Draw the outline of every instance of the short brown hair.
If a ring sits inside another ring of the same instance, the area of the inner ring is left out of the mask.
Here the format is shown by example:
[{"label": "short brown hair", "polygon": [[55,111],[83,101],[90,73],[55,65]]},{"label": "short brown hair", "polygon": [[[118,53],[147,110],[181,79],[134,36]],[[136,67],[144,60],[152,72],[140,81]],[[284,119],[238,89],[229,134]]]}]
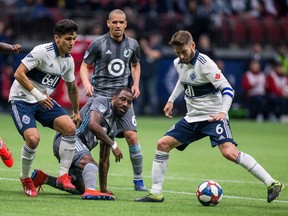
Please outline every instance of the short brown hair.
[{"label": "short brown hair", "polygon": [[78,32],[79,28],[78,26],[73,20],[69,19],[63,19],[57,22],[54,30],[54,34],[60,36],[64,35],[68,33]]},{"label": "short brown hair", "polygon": [[189,42],[193,42],[193,38],[191,34],[190,33],[190,32],[184,30],[180,30],[175,33],[174,34],[169,42],[170,45],[175,46],[175,45],[177,46],[181,46],[191,43]]}]

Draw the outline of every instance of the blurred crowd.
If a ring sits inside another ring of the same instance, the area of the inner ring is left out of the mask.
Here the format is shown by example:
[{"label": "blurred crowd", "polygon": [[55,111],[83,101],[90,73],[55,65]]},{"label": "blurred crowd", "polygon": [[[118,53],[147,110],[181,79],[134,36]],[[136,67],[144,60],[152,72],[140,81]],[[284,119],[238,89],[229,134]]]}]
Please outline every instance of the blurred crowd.
[{"label": "blurred crowd", "polygon": [[[162,111],[156,91],[159,86],[157,82],[159,78],[159,62],[170,53],[165,49],[172,34],[179,29],[185,29],[191,31],[199,51],[206,54],[216,61],[219,67],[225,73],[225,61],[214,51],[220,48],[229,49],[232,45],[249,50],[249,56],[245,57],[246,65],[242,72],[243,76],[242,80],[230,80],[232,84],[241,82],[242,91],[237,95],[240,99],[242,105],[248,110],[246,117],[260,121],[267,120],[280,121],[281,117],[287,115],[288,83],[287,79],[288,71],[288,55],[287,51],[288,31],[288,0],[283,0],[0,0],[0,41],[10,43],[14,41],[29,41],[35,45],[40,41],[50,40],[54,24],[62,18],[72,18],[80,25],[80,34],[94,37],[107,32],[106,22],[108,13],[113,9],[120,8],[127,14],[128,25],[125,34],[138,40],[141,47],[141,64],[142,68],[141,83],[141,97],[137,100],[135,108],[138,115],[160,115]],[[6,89],[12,81],[13,67],[13,58],[9,55],[0,55],[0,65],[1,69],[0,82],[0,111],[6,104],[8,93]],[[267,46],[272,47],[273,53],[268,58],[264,56],[263,49]],[[29,46],[26,42],[22,47]]]},{"label": "blurred crowd", "polygon": [[[239,43],[253,40],[267,43],[267,39],[277,43],[277,37],[288,37],[287,25],[288,5],[287,0],[0,0],[1,13],[0,18],[4,19],[8,26],[13,26],[17,37],[26,36],[40,38],[50,37],[49,33],[55,22],[64,17],[74,18],[82,24],[82,33],[94,33],[89,31],[96,24],[104,25],[108,12],[116,8],[120,8],[126,12],[129,25],[129,27],[137,31],[139,35],[148,31],[159,30],[163,37],[163,43],[167,44],[169,40],[170,35],[177,30],[182,29],[190,30],[196,41],[204,33],[209,35],[215,44],[225,46],[230,41]],[[270,33],[268,29],[278,27],[276,32]]]},{"label": "blurred crowd", "polygon": [[270,62],[265,61],[261,55],[261,51],[262,49],[260,44],[253,44],[251,55],[247,65],[247,69],[243,75],[242,79],[243,97],[243,103],[248,111],[248,118],[255,119],[260,122],[266,120],[273,121],[287,121],[286,117],[288,113],[288,52],[286,44],[284,43],[278,45],[276,54]]}]

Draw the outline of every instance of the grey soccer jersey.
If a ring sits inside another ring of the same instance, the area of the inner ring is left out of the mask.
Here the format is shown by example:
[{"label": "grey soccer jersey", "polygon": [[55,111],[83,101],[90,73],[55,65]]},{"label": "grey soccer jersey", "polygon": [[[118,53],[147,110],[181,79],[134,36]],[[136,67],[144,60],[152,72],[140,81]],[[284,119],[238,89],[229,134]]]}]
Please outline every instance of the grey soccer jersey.
[{"label": "grey soccer jersey", "polygon": [[93,40],[85,54],[84,58],[84,62],[89,65],[94,65],[94,72],[92,78],[92,84],[94,88],[94,97],[99,95],[109,97],[111,98],[119,87],[127,86],[128,84],[129,77],[131,73],[130,68],[130,63],[136,63],[140,61],[140,50],[138,42],[132,38],[126,37],[120,42],[114,41],[109,35],[108,33]]},{"label": "grey soccer jersey", "polygon": [[[44,94],[50,95],[54,90],[58,84],[61,77],[67,82],[71,82],[75,80],[74,69],[74,61],[72,57],[67,53],[64,59],[60,56],[59,51],[54,41],[50,43],[42,44],[35,47],[22,61],[29,71],[26,74],[30,81],[35,85],[38,90]],[[33,95],[28,91],[15,79],[10,91],[9,100],[22,100],[31,103],[36,103],[37,101]]]},{"label": "grey soccer jersey", "polygon": [[82,117],[82,122],[81,126],[77,129],[77,135],[81,140],[87,147],[90,151],[91,150],[97,145],[97,141],[93,133],[89,130],[88,125],[91,111],[95,111],[101,114],[102,115],[102,119],[100,124],[107,134],[113,140],[115,136],[117,131],[116,124],[117,117],[113,114],[112,107],[111,103],[108,98],[103,97],[99,96],[100,97],[95,97],[89,100],[83,107],[80,111],[81,119]]}]

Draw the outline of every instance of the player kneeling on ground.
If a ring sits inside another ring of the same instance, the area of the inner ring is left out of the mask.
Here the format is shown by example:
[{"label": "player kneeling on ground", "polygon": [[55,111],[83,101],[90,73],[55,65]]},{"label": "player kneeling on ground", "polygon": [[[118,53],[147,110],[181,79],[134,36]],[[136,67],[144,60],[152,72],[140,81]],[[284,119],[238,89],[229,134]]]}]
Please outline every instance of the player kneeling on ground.
[{"label": "player kneeling on ground", "polygon": [[[82,194],[82,199],[103,200],[114,200],[113,192],[107,191],[107,177],[109,166],[109,161],[110,149],[111,147],[117,163],[123,158],[121,151],[113,140],[117,132],[116,123],[127,111],[130,107],[132,102],[132,93],[130,89],[125,87],[122,87],[117,90],[113,97],[111,103],[108,98],[100,96],[90,99],[81,110],[80,114],[83,120],[81,126],[77,129],[76,140],[76,148],[72,164],[69,173],[72,178],[71,182],[76,186],[77,190],[70,193],[77,194]],[[56,177],[49,175],[38,169],[35,169],[31,177],[36,188],[46,184],[58,189],[63,190],[61,186],[57,185]],[[97,140],[100,140],[100,156],[99,167],[100,191],[96,191],[96,180],[98,169],[98,165],[91,154],[90,151],[98,145]],[[59,142],[61,139],[61,134],[57,133],[54,139],[54,155],[59,159]]]}]

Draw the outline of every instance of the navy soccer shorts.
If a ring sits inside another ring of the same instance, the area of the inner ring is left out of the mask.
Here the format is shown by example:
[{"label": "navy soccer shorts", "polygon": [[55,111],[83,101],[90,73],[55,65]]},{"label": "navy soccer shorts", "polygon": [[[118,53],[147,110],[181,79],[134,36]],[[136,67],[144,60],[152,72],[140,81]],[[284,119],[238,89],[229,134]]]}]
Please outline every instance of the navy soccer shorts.
[{"label": "navy soccer shorts", "polygon": [[9,102],[10,106],[9,110],[12,117],[15,125],[22,136],[24,131],[30,128],[37,128],[36,124],[36,120],[41,123],[44,127],[49,127],[53,130],[53,123],[55,118],[65,115],[67,115],[67,113],[56,101],[52,100],[54,105],[53,108],[49,109],[45,109],[40,103],[28,103],[24,101],[18,100],[20,101],[14,101],[14,100]]},{"label": "navy soccer shorts", "polygon": [[168,132],[166,132],[165,136],[171,136],[183,144],[177,147],[178,150],[182,151],[190,144],[194,142],[207,136],[211,137],[210,138],[211,146],[214,147],[225,142],[231,142],[236,145],[238,144],[234,141],[228,120],[212,122],[205,121],[189,123],[183,118],[176,123],[176,124],[172,126]]}]

